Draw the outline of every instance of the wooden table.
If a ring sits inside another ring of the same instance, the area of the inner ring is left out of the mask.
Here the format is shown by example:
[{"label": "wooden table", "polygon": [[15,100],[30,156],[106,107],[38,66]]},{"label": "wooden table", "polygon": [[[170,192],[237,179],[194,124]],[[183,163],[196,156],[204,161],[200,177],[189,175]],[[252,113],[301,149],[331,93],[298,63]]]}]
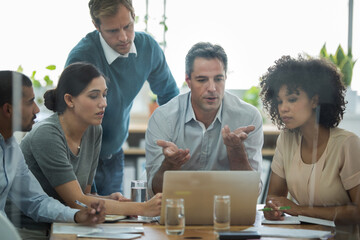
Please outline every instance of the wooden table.
[{"label": "wooden table", "polygon": [[[186,226],[184,235],[178,236],[168,236],[165,232],[165,227],[156,223],[152,223],[150,224],[144,224],[144,233],[141,238],[136,238],[136,240],[168,240],[166,239],[173,240],[175,239],[180,240],[194,239],[211,240],[217,240],[217,233],[213,231],[213,226]],[[355,226],[351,226],[337,227],[336,230],[337,234],[332,239],[360,239],[359,234],[359,225]],[[293,229],[307,229],[316,230],[333,231],[334,229],[330,227],[323,226],[310,224],[303,224],[299,225],[265,225],[271,227],[279,227]],[[50,240],[73,240],[77,239],[76,235],[66,234],[51,234]],[[261,226],[262,212],[257,212],[256,220],[254,226]],[[231,231],[239,231],[253,226],[231,226]],[[262,237],[261,239],[271,240],[278,239],[284,240],[285,239],[291,239],[289,238],[278,238]],[[93,240],[96,238],[78,238],[85,240]],[[113,223],[116,224],[122,224],[120,223]]]}]

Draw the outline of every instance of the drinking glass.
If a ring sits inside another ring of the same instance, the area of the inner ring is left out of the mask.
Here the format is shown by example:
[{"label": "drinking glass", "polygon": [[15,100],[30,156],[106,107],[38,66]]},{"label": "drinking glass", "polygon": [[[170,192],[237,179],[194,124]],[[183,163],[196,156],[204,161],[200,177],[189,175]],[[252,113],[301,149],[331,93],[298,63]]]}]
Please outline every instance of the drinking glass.
[{"label": "drinking glass", "polygon": [[[134,202],[144,202],[148,200],[147,189],[147,182],[144,180],[132,180],[131,183],[131,200]],[[151,217],[142,216],[138,216],[138,219],[146,221],[148,221],[152,219]]]},{"label": "drinking glass", "polygon": [[222,231],[229,230],[230,228],[230,196],[228,195],[215,195],[214,198],[214,209],[213,213],[214,225],[214,229],[217,231]]},{"label": "drinking glass", "polygon": [[184,232],[185,228],[185,224],[184,203],[184,199],[166,199],[165,217],[165,221],[166,233],[169,235],[182,235]]}]

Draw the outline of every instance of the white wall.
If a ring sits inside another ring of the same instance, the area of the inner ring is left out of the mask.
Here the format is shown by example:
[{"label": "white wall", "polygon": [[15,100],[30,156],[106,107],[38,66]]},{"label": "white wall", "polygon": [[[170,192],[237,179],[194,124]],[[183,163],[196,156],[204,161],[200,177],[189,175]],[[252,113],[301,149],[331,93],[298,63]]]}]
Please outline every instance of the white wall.
[{"label": "white wall", "polygon": [[[184,59],[187,52],[192,45],[199,41],[208,41],[221,44],[225,49],[229,57],[228,88],[247,88],[258,83],[258,79],[276,59],[285,54],[295,55],[305,52],[315,56],[326,41],[329,51],[334,52],[340,42],[346,49],[347,45],[347,29],[348,1],[330,0],[258,0],[250,1],[228,0],[219,1],[211,0],[189,0],[175,1],[167,1],[166,13],[169,30],[166,36],[167,43],[166,54],[167,59],[174,76],[180,86],[184,80]],[[64,65],[67,55],[71,49],[81,38],[94,29],[88,11],[88,0],[32,0],[13,0],[9,1],[3,0],[0,4],[0,23],[2,31],[0,41],[0,69],[16,69],[18,65],[23,64],[25,74],[31,74],[32,70],[40,70],[39,76],[44,76],[44,67],[50,64],[58,65],[58,70],[54,75],[54,79],[59,75]],[[163,0],[149,0],[150,31],[158,41],[162,41],[161,27],[158,23],[162,20],[163,8]],[[354,21],[353,54],[355,58],[360,58],[360,41],[359,22],[360,12],[359,3],[355,1],[354,6]],[[142,31],[144,27],[143,21],[145,13],[145,0],[133,0],[135,9],[140,21],[135,28]],[[360,91],[360,64],[356,63],[352,88]]]}]

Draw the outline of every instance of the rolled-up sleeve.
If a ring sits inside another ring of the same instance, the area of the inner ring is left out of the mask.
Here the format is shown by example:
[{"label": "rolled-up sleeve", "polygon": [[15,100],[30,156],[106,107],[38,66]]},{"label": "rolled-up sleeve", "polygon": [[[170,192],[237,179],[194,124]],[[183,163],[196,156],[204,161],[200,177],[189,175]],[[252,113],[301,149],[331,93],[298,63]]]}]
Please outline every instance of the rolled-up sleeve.
[{"label": "rolled-up sleeve", "polygon": [[42,189],[38,181],[37,180],[28,168],[21,154],[22,159],[19,161],[17,166],[16,175],[10,189],[8,197],[23,211],[26,215],[32,218],[36,221],[47,222],[74,222],[74,217],[75,213],[80,210],[70,208],[65,206],[58,201],[48,196]]},{"label": "rolled-up sleeve", "polygon": [[148,127],[145,135],[146,145],[146,165],[148,188],[148,193],[150,198],[155,194],[152,190],[152,182],[155,175],[159,169],[164,159],[164,154],[163,156],[162,148],[157,145],[157,140],[171,141],[171,131],[169,125],[165,119],[166,119],[162,112],[156,110],[153,114],[148,123]]}]

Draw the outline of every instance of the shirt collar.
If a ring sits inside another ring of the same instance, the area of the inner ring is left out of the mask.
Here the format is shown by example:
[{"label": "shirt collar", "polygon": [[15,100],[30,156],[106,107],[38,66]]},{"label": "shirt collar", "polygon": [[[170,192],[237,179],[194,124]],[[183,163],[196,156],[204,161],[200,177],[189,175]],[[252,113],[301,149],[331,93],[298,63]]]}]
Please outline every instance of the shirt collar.
[{"label": "shirt collar", "polygon": [[6,140],[4,138],[0,132],[0,145],[4,147],[4,148],[13,146],[16,142],[15,138],[16,137],[12,136]]},{"label": "shirt collar", "polygon": [[131,45],[129,53],[122,55],[117,52],[108,45],[102,36],[103,35],[99,32],[101,46],[102,46],[106,59],[109,65],[119,57],[122,58],[127,58],[130,53],[135,53],[133,54],[137,55],[137,52],[134,40]]},{"label": "shirt collar", "polygon": [[[185,123],[187,123],[191,121],[192,119],[196,121],[199,121],[196,118],[194,111],[192,107],[191,100],[191,91],[189,94],[186,113],[185,119]],[[219,108],[217,113],[214,119],[214,120],[210,126],[218,119],[221,124],[222,121],[222,116],[221,111],[222,113],[222,107],[223,101],[222,101]]]}]

